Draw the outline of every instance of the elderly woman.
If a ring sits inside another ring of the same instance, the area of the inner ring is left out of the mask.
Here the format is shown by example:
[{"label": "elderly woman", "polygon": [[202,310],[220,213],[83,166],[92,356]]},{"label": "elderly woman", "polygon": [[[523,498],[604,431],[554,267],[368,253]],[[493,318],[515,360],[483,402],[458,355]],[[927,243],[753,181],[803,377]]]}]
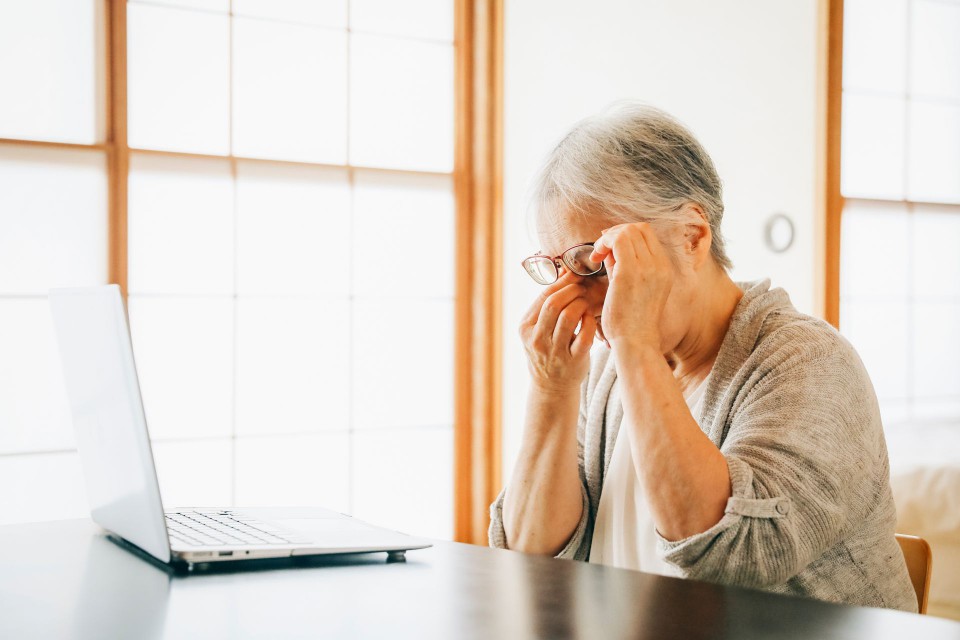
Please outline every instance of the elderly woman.
[{"label": "elderly woman", "polygon": [[665,113],[645,106],[625,105],[580,123],[551,153],[539,182],[537,214],[541,252],[523,261],[526,271],[545,288],[524,317],[520,329],[532,377],[520,454],[508,486],[491,507],[490,541],[493,546],[833,601],[917,611],[917,602],[894,532],[895,520],[885,443],[877,401],[866,370],[851,345],[826,323],[796,311],[783,289],[771,289],[768,281],[733,283],[720,229],[722,214],[721,183],[710,157],[689,131]]}]

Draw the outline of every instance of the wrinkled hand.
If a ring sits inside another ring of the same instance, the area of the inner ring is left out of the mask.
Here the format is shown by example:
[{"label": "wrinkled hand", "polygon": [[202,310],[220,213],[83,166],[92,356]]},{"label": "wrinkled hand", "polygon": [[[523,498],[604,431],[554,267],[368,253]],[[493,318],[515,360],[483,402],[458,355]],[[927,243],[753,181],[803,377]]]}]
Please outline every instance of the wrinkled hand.
[{"label": "wrinkled hand", "polygon": [[[520,334],[527,354],[528,366],[534,386],[548,393],[576,393],[580,384],[589,371],[589,354],[596,329],[596,321],[589,311],[581,276],[567,272],[555,283],[547,287],[528,310],[521,323]],[[581,327],[579,332],[575,333],[578,323]]]},{"label": "wrinkled hand", "polygon": [[604,231],[600,239],[595,244],[590,260],[603,261],[609,278],[609,285],[603,307],[602,318],[604,336],[614,350],[626,346],[661,348],[661,322],[666,302],[673,285],[674,269],[667,252],[648,223],[631,223],[617,225]]}]

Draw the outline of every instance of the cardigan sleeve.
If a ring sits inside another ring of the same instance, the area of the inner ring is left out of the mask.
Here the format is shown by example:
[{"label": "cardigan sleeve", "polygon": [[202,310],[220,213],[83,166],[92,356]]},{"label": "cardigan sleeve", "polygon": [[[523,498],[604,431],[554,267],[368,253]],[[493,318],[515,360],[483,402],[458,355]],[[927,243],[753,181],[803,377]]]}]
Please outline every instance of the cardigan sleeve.
[{"label": "cardigan sleeve", "polygon": [[658,536],[659,552],[686,577],[756,588],[768,587],[786,582],[842,539],[850,523],[864,517],[877,502],[883,485],[877,474],[878,462],[885,454],[876,399],[864,367],[850,345],[838,337],[831,349],[795,353],[761,377],[734,411],[727,436],[720,449],[728,464],[732,490],[721,520],[709,530],[675,542]]},{"label": "cardigan sleeve", "polygon": [[[584,467],[584,448],[583,443],[586,424],[587,394],[589,379],[586,379],[581,386],[580,402],[578,416],[577,435],[578,467],[581,487],[582,513],[579,521],[573,533],[565,546],[555,557],[567,559],[586,560],[589,555],[590,539],[590,503]],[[508,549],[503,523],[502,509],[507,488],[505,487],[490,507],[490,523],[488,531],[489,546],[504,549]]]}]

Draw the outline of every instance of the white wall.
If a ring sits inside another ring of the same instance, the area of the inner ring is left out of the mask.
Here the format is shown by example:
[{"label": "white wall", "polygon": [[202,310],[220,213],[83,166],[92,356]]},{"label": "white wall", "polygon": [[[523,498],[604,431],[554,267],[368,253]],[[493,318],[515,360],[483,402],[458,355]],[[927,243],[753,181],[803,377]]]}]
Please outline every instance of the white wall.
[{"label": "white wall", "polygon": [[[810,313],[814,305],[814,194],[816,91],[816,0],[591,0],[507,0],[505,20],[505,127],[504,480],[508,480],[519,444],[527,382],[526,364],[515,327],[538,289],[521,270],[519,260],[539,249],[526,220],[530,184],[543,157],[574,122],[618,99],[638,99],[665,109],[690,126],[713,156],[725,186],[726,215],[723,226],[737,279],[768,277],[787,290],[798,308]],[[794,246],[785,254],[774,254],[763,246],[763,226],[769,214],[780,211],[792,216],[797,230]]]}]

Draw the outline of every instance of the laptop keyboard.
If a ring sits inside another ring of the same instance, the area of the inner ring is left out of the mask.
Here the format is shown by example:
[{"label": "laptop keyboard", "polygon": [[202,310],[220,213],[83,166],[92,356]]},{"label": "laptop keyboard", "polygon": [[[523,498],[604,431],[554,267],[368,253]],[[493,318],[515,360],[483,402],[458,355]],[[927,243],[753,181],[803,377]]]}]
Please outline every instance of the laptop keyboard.
[{"label": "laptop keyboard", "polygon": [[170,512],[165,514],[167,527],[171,541],[189,545],[202,546],[271,545],[285,545],[303,541],[291,539],[288,533],[276,527],[228,510],[208,510]]}]

